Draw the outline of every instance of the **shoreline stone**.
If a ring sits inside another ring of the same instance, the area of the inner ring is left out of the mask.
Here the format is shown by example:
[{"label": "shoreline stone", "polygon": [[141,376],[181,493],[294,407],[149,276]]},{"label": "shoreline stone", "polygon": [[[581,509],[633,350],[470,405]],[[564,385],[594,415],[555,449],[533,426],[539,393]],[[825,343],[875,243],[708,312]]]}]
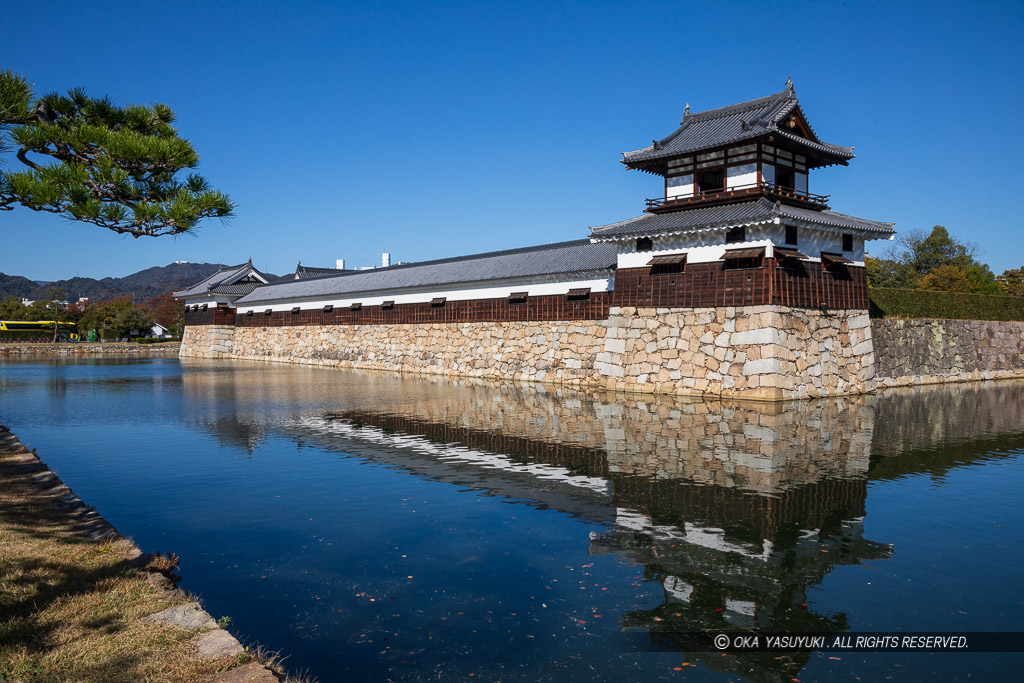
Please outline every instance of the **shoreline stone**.
[{"label": "shoreline stone", "polygon": [[[56,495],[56,503],[66,510],[68,517],[73,520],[84,537],[95,542],[117,541],[129,544],[127,550],[132,564],[140,567],[145,557],[132,540],[124,537],[92,508],[83,503],[39,458],[34,450],[29,450],[6,426],[0,425],[0,449],[19,471],[32,472],[31,477],[40,490],[50,496]],[[207,629],[193,640],[200,658],[233,657],[245,651],[237,639],[219,626],[210,614],[197,602],[190,602],[142,617],[144,621],[185,629]],[[229,681],[256,683],[278,681],[277,675],[257,661],[216,675],[209,679],[216,682]],[[185,596],[184,592],[174,587],[172,582],[159,572],[147,571],[145,576],[154,586],[175,595]]]}]

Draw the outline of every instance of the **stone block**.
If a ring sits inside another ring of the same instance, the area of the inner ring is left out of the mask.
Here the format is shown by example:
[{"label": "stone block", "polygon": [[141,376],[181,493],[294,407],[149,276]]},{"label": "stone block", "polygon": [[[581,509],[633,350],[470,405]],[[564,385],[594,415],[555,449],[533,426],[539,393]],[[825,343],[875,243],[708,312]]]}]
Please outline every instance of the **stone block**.
[{"label": "stone block", "polygon": [[750,360],[743,364],[742,375],[768,374],[781,373],[780,360],[772,358],[766,358],[768,359]]},{"label": "stone block", "polygon": [[625,353],[625,340],[616,338],[614,339],[606,339],[604,345],[605,351],[612,353]]},{"label": "stone block", "polygon": [[732,345],[751,345],[778,344],[782,343],[778,329],[774,328],[760,328],[750,330],[743,332],[737,332],[732,335]]}]

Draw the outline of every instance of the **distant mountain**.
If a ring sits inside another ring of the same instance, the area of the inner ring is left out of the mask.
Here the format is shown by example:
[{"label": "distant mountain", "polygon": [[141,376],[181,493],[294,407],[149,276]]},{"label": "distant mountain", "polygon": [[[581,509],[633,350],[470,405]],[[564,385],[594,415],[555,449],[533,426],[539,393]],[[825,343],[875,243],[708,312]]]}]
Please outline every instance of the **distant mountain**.
[{"label": "distant mountain", "polygon": [[104,278],[100,280],[78,277],[41,284],[21,276],[0,274],[0,299],[13,296],[36,300],[48,299],[51,287],[65,289],[67,299],[72,302],[77,301],[79,297],[87,297],[93,301],[107,300],[132,295],[136,302],[142,302],[159,295],[181,290],[206,278],[224,266],[220,264],[200,263],[173,263],[166,266],[148,268],[122,278]]}]

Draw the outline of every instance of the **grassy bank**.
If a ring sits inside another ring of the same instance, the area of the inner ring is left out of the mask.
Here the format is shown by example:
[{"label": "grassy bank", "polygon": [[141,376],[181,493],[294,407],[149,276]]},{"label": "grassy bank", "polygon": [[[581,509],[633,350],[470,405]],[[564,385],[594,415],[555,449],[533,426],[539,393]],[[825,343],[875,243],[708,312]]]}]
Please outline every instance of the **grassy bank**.
[{"label": "grassy bank", "polygon": [[97,515],[89,510],[7,431],[0,427],[0,681],[184,681],[219,680],[229,670],[247,665],[255,659],[248,651],[225,657],[202,658],[197,652],[196,636],[211,628],[179,628],[147,621],[142,618],[194,600],[187,594],[171,587],[164,574],[175,562],[141,555],[133,543],[120,537]]}]

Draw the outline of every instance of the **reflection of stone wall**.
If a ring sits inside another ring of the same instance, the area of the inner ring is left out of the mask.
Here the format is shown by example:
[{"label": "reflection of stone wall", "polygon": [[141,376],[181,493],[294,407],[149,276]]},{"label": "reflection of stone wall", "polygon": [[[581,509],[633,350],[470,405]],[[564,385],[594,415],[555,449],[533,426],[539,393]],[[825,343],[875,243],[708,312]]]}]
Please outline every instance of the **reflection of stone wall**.
[{"label": "reflection of stone wall", "polygon": [[862,393],[873,388],[872,348],[867,315],[859,311],[835,311],[829,314],[770,306],[694,309],[655,309],[613,308],[607,321],[440,323],[389,325],[341,325],[251,326],[234,328],[212,325],[187,327],[182,349],[182,357],[236,358],[337,367],[537,382],[645,393],[728,396],[771,400]]},{"label": "reflection of stone wall", "polygon": [[876,358],[876,376],[879,386],[895,386],[1017,377],[1024,377],[1024,322],[912,319],[884,319],[871,322]]},{"label": "reflection of stone wall", "polygon": [[610,472],[618,474],[654,477],[658,479],[682,479],[696,483],[763,492],[773,492],[826,479],[863,476],[867,472],[875,413],[867,397],[778,404],[697,402],[626,402],[601,405]]},{"label": "reflection of stone wall", "polygon": [[[930,459],[938,465],[948,458],[950,462],[961,455],[952,452],[957,445],[997,439],[1024,439],[1024,380],[1004,382],[973,382],[969,384],[888,389],[872,397],[876,418],[873,453],[880,456],[900,456],[911,450],[932,450],[938,452]],[[911,460],[907,468],[913,468],[918,462]]]}]

